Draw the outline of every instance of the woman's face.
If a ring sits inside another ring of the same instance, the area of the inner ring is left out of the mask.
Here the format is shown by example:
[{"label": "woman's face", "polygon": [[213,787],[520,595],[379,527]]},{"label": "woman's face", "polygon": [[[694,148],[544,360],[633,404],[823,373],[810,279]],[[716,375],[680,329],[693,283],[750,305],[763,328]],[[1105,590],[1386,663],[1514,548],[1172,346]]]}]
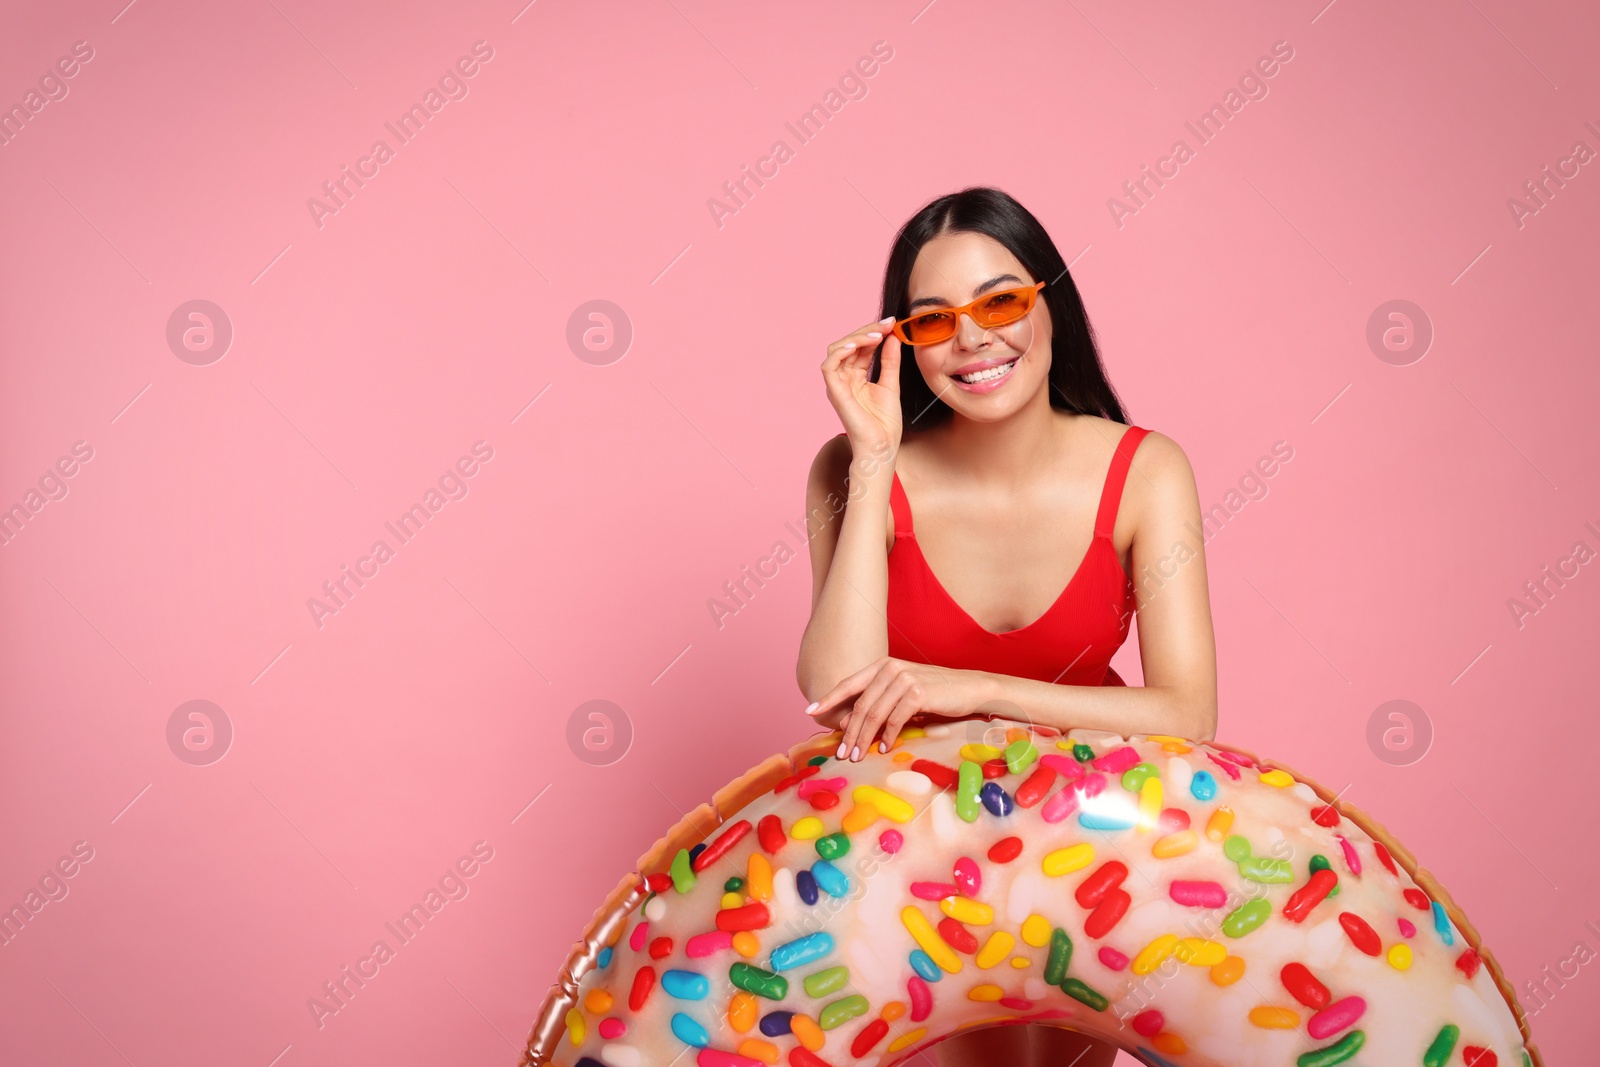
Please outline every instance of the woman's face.
[{"label": "woman's face", "polygon": [[[1047,389],[1051,357],[1052,325],[1045,302],[1039,298],[1028,315],[1013,323],[985,329],[964,314],[959,317],[956,335],[943,342],[911,348],[917,365],[932,392],[959,414],[976,421],[990,422],[1007,418],[1030,402],[1041,389]],[[910,315],[940,307],[958,307],[984,294],[1037,283],[1005,245],[986,235],[964,231],[932,237],[920,250],[910,276],[908,295]],[[969,381],[971,374],[987,370],[985,380]]]}]

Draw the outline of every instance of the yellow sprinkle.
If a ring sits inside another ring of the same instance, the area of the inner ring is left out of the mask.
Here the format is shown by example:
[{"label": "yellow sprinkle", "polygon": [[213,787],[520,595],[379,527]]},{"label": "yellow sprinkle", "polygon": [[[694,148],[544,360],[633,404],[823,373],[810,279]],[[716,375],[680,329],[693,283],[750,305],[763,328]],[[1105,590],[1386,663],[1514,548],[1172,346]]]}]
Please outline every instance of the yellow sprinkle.
[{"label": "yellow sprinkle", "polygon": [[1150,741],[1165,743],[1183,743],[1184,739],[1169,735],[1147,735],[1146,739]]},{"label": "yellow sprinkle", "polygon": [[747,1032],[755,1025],[759,1008],[754,996],[748,992],[740,991],[734,994],[729,1003],[727,1017],[734,1030],[741,1033]]},{"label": "yellow sprinkle", "polygon": [[752,958],[760,953],[761,948],[757,935],[750,931],[739,931],[733,934],[732,943],[737,953],[746,958]]},{"label": "yellow sprinkle", "polygon": [[1209,973],[1211,981],[1218,986],[1227,986],[1232,984],[1244,975],[1245,963],[1241,957],[1229,956],[1212,967]]},{"label": "yellow sprinkle", "polygon": [[843,818],[841,824],[843,830],[847,833],[854,833],[864,829],[872,824],[879,816],[878,809],[871,804],[858,803]]},{"label": "yellow sprinkle", "polygon": [[907,823],[915,816],[915,810],[909,802],[900,797],[871,785],[857,785],[852,791],[852,798],[859,803],[865,802],[871,805],[881,814],[897,823]]},{"label": "yellow sprinkle", "polygon": [[918,726],[908,726],[901,730],[899,736],[905,738],[918,738],[926,736],[926,731],[924,727]]},{"label": "yellow sprinkle", "polygon": [[1249,1019],[1252,1024],[1262,1029],[1294,1029],[1298,1027],[1300,1019],[1299,1013],[1291,1008],[1261,1005],[1254,1008],[1249,1012]]},{"label": "yellow sprinkle", "polygon": [[891,757],[893,762],[902,763],[911,761],[915,758],[914,754],[906,751],[898,751]]},{"label": "yellow sprinkle", "polygon": [[1056,742],[1057,749],[1065,751],[1071,751],[1074,746],[1073,742],[1067,739],[1061,739]]},{"label": "yellow sprinkle", "polygon": [[991,1002],[998,1001],[1004,994],[1002,988],[996,985],[986,983],[975,986],[968,991],[968,998],[974,1001]]},{"label": "yellow sprinkle", "polygon": [[1159,937],[1149,943],[1138,953],[1130,966],[1133,973],[1139,975],[1148,974],[1173,953],[1179,940],[1176,934],[1167,934]]},{"label": "yellow sprinkle", "polygon": [[1157,858],[1169,858],[1185,854],[1192,851],[1198,846],[1199,835],[1192,829],[1185,829],[1162,837],[1152,845],[1152,855]]},{"label": "yellow sprinkle", "polygon": [[1049,943],[1052,930],[1051,924],[1043,917],[1037,914],[1032,914],[1023,922],[1021,932],[1023,941],[1027,944],[1034,947],[1043,947]]},{"label": "yellow sprinkle", "polygon": [[959,922],[977,925],[990,925],[994,919],[993,908],[989,905],[960,896],[948,896],[939,901],[940,911]]},{"label": "yellow sprinkle", "polygon": [[983,743],[969,743],[963,745],[959,751],[962,759],[982,763],[998,758],[1002,755],[1002,750]]},{"label": "yellow sprinkle", "polygon": [[1015,944],[1015,937],[1004,930],[996,930],[991,934],[978,953],[975,959],[976,966],[980,969],[988,969],[1000,963],[1009,953]]},{"label": "yellow sprinkle", "polygon": [[906,905],[901,912],[902,921],[913,938],[928,956],[947,973],[957,973],[963,968],[963,963],[950,946],[939,936],[920,909],[914,905]]},{"label": "yellow sprinkle", "polygon": [[578,1008],[572,1007],[566,1014],[566,1021],[569,1038],[573,1045],[577,1046],[583,1043],[586,1032],[586,1022],[582,1013]]},{"label": "yellow sprinkle", "polygon": [[1390,948],[1387,953],[1387,960],[1391,966],[1398,970],[1407,970],[1412,964],[1412,951],[1408,945],[1403,943],[1397,943]]},{"label": "yellow sprinkle", "polygon": [[758,851],[753,851],[749,856],[747,867],[746,887],[752,899],[765,903],[771,899],[773,890],[773,870],[767,858]]},{"label": "yellow sprinkle", "polygon": [[906,1033],[896,1038],[888,1047],[888,1051],[896,1052],[915,1044],[926,1035],[926,1028],[924,1027]]},{"label": "yellow sprinkle", "polygon": [[1171,1055],[1183,1055],[1187,1050],[1187,1044],[1179,1035],[1169,1032],[1164,1032],[1156,1035],[1152,1041],[1158,1051]]},{"label": "yellow sprinkle", "polygon": [[591,1014],[603,1015],[611,1009],[613,1002],[613,998],[609,992],[599,989],[593,989],[585,997],[584,1006]]},{"label": "yellow sprinkle", "polygon": [[1259,780],[1265,784],[1281,788],[1294,784],[1294,778],[1280,768],[1260,773]]},{"label": "yellow sprinkle", "polygon": [[770,1065],[774,1065],[780,1062],[780,1051],[775,1044],[756,1038],[749,1038],[741,1042],[737,1049],[738,1054],[744,1056],[755,1059]]},{"label": "yellow sprinkle", "polygon": [[797,1013],[790,1018],[791,1031],[806,1049],[813,1052],[819,1051],[824,1045],[826,1038],[825,1034],[814,1020],[803,1014]]},{"label": "yellow sprinkle", "polygon": [[1225,806],[1220,806],[1209,817],[1205,830],[1205,835],[1211,842],[1220,842],[1226,837],[1232,825],[1234,818],[1234,813],[1232,809]]},{"label": "yellow sprinkle", "polygon": [[720,903],[720,907],[725,910],[738,908],[743,906],[744,902],[743,896],[738,892],[725,892],[721,898]]},{"label": "yellow sprinkle", "polygon": [[1050,852],[1042,859],[1042,869],[1047,876],[1061,876],[1087,867],[1094,859],[1093,843],[1083,842]]},{"label": "yellow sprinkle", "polygon": [[1016,969],[1024,969],[1030,966],[1031,961],[1025,957],[1018,956],[1011,959],[1011,966]]},{"label": "yellow sprinkle", "polygon": [[1139,796],[1137,829],[1141,833],[1147,833],[1157,826],[1163,802],[1163,788],[1160,779],[1152,775],[1142,783]]},{"label": "yellow sprinkle", "polygon": [[1179,742],[1167,742],[1162,745],[1163,751],[1169,754],[1182,755],[1193,751],[1192,746]]},{"label": "yellow sprinkle", "polygon": [[1185,938],[1180,940],[1174,950],[1174,954],[1179,961],[1186,964],[1197,966],[1213,967],[1223,962],[1227,957],[1227,949],[1222,943],[1196,938]]},{"label": "yellow sprinkle", "polygon": [[789,836],[798,840],[812,840],[822,835],[824,828],[822,821],[818,818],[813,816],[806,816],[795,821],[790,828]]},{"label": "yellow sprinkle", "polygon": [[880,1017],[888,1022],[893,1022],[904,1014],[907,1010],[907,1006],[904,1002],[898,1001],[890,1001],[884,1005],[880,1012]]}]

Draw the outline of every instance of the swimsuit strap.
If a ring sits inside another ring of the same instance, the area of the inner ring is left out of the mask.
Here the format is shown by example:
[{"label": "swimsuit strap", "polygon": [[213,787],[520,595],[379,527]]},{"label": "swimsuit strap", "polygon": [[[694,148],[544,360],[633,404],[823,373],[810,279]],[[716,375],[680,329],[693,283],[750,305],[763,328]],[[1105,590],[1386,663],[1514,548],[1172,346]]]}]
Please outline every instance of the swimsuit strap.
[{"label": "swimsuit strap", "polygon": [[894,536],[896,540],[911,537],[913,532],[911,511],[897,472],[893,473],[891,487],[891,508],[894,519]]},{"label": "swimsuit strap", "polygon": [[1131,464],[1133,453],[1149,431],[1135,426],[1130,426],[1124,433],[1118,443],[1105,482],[1095,524],[1095,537],[1110,540],[1113,531],[1127,474]]}]

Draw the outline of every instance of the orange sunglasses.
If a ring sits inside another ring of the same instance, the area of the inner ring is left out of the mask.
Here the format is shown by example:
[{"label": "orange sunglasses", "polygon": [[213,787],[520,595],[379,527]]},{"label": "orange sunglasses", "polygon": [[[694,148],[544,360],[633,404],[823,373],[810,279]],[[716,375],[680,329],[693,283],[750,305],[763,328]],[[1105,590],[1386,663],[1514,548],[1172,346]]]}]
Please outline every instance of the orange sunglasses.
[{"label": "orange sunglasses", "polygon": [[1032,285],[989,293],[963,306],[950,308],[939,308],[896,320],[891,329],[902,342],[914,346],[937,344],[954,336],[958,328],[959,317],[966,313],[979,327],[990,328],[1005,325],[1016,321],[1027,315],[1036,303],[1038,293],[1047,283],[1042,281]]}]

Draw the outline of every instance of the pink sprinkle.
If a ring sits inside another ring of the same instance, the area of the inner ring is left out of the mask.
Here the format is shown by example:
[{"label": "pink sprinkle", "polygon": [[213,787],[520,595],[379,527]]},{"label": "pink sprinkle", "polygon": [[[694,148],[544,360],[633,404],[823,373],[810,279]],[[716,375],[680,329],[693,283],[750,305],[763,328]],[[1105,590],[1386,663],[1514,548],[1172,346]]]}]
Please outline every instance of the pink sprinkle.
[{"label": "pink sprinkle", "polygon": [[961,891],[959,887],[952,883],[938,883],[925,881],[911,882],[909,889],[912,895],[920,899],[937,901],[953,896],[959,895]]},{"label": "pink sprinkle", "polygon": [[976,863],[970,858],[964,856],[957,859],[954,865],[953,872],[955,882],[968,897],[975,897],[980,890],[982,882],[981,873]]},{"label": "pink sprinkle", "polygon": [[846,777],[841,776],[827,779],[819,777],[813,777],[799,783],[797,794],[799,799],[804,800],[810,797],[814,793],[820,791],[841,792],[848,783]]},{"label": "pink sprinkle", "polygon": [[879,846],[887,853],[897,853],[903,845],[904,841],[903,835],[899,831],[892,829],[886,829],[879,837]]},{"label": "pink sprinkle", "polygon": [[1213,881],[1194,881],[1178,880],[1171,883],[1169,890],[1171,898],[1178,903],[1186,906],[1219,908],[1225,905],[1227,900],[1227,891],[1221,884]]},{"label": "pink sprinkle", "polygon": [[1047,753],[1039,757],[1039,763],[1055,770],[1069,781],[1074,781],[1082,777],[1084,773],[1081,764],[1071,757],[1057,753]]},{"label": "pink sprinkle", "polygon": [[912,975],[907,980],[908,996],[911,1005],[910,1018],[912,1022],[919,1022],[925,1020],[932,1011],[932,999],[931,992],[927,984],[920,976]]},{"label": "pink sprinkle", "polygon": [[647,940],[648,922],[642,921],[636,925],[631,934],[629,944],[632,951],[643,951]]},{"label": "pink sprinkle", "polygon": [[1129,960],[1126,955],[1109,946],[1102,946],[1098,951],[1098,957],[1101,963],[1110,969],[1120,971],[1128,966]]},{"label": "pink sprinkle", "polygon": [[1082,791],[1085,797],[1093,797],[1098,795],[1106,788],[1107,780],[1106,775],[1096,772],[1092,772],[1083,780]]},{"label": "pink sprinkle", "polygon": [[732,947],[732,932],[719,930],[691,936],[688,940],[685,947],[687,955],[691,958],[705,958]]},{"label": "pink sprinkle", "polygon": [[1165,1023],[1163,1012],[1155,1009],[1149,1009],[1136,1014],[1131,1021],[1132,1028],[1141,1035],[1147,1037],[1153,1037],[1160,1033]]},{"label": "pink sprinkle", "polygon": [[1229,762],[1219,759],[1214,753],[1207,753],[1209,759],[1224,770],[1232,779],[1236,781],[1240,779],[1240,772],[1237,766]]},{"label": "pink sprinkle", "polygon": [[608,1040],[612,1040],[622,1037],[626,1031],[626,1024],[618,1017],[608,1017],[601,1020],[598,1026],[598,1031],[601,1037]]},{"label": "pink sprinkle", "polygon": [[1165,808],[1160,814],[1158,821],[1159,827],[1166,833],[1173,833],[1188,829],[1192,823],[1189,815],[1185,810],[1174,808]]},{"label": "pink sprinkle", "polygon": [[1340,843],[1348,870],[1353,874],[1358,875],[1362,872],[1362,866],[1360,858],[1352,844],[1342,835],[1336,835]]},{"label": "pink sprinkle", "polygon": [[1403,917],[1398,919],[1398,926],[1403,936],[1409,939],[1415,936],[1416,928],[1414,924],[1409,920]]},{"label": "pink sprinkle", "polygon": [[712,1048],[708,1046],[700,1048],[695,1061],[698,1067],[764,1067],[763,1062],[754,1058]]},{"label": "pink sprinkle", "polygon": [[1120,774],[1140,763],[1140,759],[1138,751],[1130,745],[1123,745],[1093,760],[1092,764],[1096,769],[1113,774]]},{"label": "pink sprinkle", "polygon": [[1076,810],[1079,800],[1079,793],[1076,788],[1069,786],[1049,798],[1040,809],[1042,819],[1048,823],[1055,823],[1064,820]]},{"label": "pink sprinkle", "polygon": [[1026,999],[1014,996],[1003,996],[998,1002],[1001,1006],[1022,1011],[1030,1010],[1032,1007],[1032,1002]]},{"label": "pink sprinkle", "polygon": [[1366,1008],[1366,1001],[1361,996],[1348,996],[1337,1001],[1312,1016],[1307,1025],[1308,1034],[1314,1039],[1321,1040],[1326,1039],[1351,1026],[1361,1018]]},{"label": "pink sprinkle", "polygon": [[1231,751],[1218,749],[1217,754],[1221,759],[1247,768],[1256,766],[1255,762],[1248,757]]}]

